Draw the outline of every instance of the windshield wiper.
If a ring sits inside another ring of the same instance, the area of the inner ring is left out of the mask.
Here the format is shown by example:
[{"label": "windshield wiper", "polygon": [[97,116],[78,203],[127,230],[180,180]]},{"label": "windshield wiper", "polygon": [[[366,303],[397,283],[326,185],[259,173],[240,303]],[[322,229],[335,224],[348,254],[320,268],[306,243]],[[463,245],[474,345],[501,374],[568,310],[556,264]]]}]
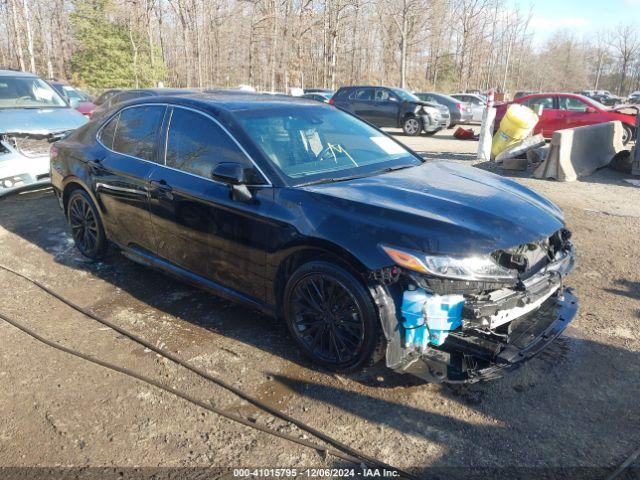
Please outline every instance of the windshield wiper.
[{"label": "windshield wiper", "polygon": [[304,186],[320,184],[327,183],[334,183],[356,179],[362,178],[373,175],[374,173],[370,174],[365,174],[349,176],[332,178],[320,179],[299,184],[296,186]]},{"label": "windshield wiper", "polygon": [[417,166],[415,165],[401,165],[403,166],[389,167],[377,171],[374,173],[384,173],[405,169]]}]

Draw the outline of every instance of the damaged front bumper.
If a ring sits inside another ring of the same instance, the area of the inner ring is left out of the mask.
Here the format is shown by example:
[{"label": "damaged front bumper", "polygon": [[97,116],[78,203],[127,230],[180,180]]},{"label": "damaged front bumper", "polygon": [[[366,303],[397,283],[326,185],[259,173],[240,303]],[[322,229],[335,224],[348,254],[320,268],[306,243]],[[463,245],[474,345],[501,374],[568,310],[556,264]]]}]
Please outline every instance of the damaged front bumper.
[{"label": "damaged front bumper", "polygon": [[51,181],[50,174],[50,157],[49,153],[51,141],[60,138],[61,134],[41,133],[43,134],[9,133],[0,135],[0,197],[28,189],[49,185]]},{"label": "damaged front bumper", "polygon": [[393,368],[401,373],[410,373],[426,380],[453,383],[472,383],[482,380],[488,380],[500,377],[504,372],[514,369],[543,350],[563,332],[577,312],[578,304],[576,297],[568,289],[560,289],[545,301],[540,308],[512,321],[508,335],[502,339],[483,334],[479,331],[468,331],[452,332],[441,347],[434,347],[423,353],[412,352]]},{"label": "damaged front bumper", "polygon": [[411,280],[403,282],[398,276],[396,283],[388,284],[384,301],[378,300],[383,328],[387,340],[386,365],[400,373],[409,373],[430,381],[457,383],[469,383],[496,378],[504,372],[515,368],[541,351],[563,332],[577,312],[578,301],[571,291],[563,287],[563,278],[574,268],[575,250],[570,241],[564,241],[562,247],[557,250],[553,259],[533,274],[525,275],[515,284],[491,286],[481,283],[452,284],[449,288],[441,279],[410,274]]}]

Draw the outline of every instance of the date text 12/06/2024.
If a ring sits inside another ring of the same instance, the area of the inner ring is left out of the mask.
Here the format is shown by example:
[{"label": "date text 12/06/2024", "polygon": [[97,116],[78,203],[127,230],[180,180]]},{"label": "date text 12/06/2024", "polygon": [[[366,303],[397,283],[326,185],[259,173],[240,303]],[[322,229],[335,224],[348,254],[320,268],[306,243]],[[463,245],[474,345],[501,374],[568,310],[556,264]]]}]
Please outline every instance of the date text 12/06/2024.
[{"label": "date text 12/06/2024", "polygon": [[289,468],[258,468],[256,469],[242,468],[233,470],[233,477],[257,477],[262,478],[285,477],[334,478],[342,477],[346,478],[351,477],[374,478],[396,478],[400,476],[398,472],[392,469],[370,468],[357,469],[331,468],[309,468],[305,469]]}]

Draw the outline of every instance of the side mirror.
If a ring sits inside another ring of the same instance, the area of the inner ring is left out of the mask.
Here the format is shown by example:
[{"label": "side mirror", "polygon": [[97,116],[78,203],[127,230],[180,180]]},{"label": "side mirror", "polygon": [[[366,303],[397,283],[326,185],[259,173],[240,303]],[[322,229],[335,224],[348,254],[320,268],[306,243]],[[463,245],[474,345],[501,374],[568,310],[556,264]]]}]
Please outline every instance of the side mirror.
[{"label": "side mirror", "polygon": [[249,203],[253,200],[253,196],[246,185],[252,169],[245,166],[239,163],[233,162],[221,162],[214,167],[211,175],[213,179],[230,185],[231,189],[231,196],[234,201]]},{"label": "side mirror", "polygon": [[243,164],[232,162],[221,162],[214,167],[211,175],[214,180],[233,185],[247,184],[247,169]]},{"label": "side mirror", "polygon": [[597,111],[594,107],[588,106],[585,111],[587,112],[585,113],[596,113]]}]

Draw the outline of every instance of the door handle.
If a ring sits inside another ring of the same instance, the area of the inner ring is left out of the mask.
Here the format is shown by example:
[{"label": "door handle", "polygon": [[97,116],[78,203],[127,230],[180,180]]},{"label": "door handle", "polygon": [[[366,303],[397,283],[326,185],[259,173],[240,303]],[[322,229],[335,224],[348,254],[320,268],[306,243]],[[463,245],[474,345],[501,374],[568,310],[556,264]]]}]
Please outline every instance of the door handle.
[{"label": "door handle", "polygon": [[156,193],[157,197],[163,197],[172,200],[174,195],[172,194],[173,188],[163,179],[158,181],[154,180],[149,181],[152,187],[152,191]]}]

